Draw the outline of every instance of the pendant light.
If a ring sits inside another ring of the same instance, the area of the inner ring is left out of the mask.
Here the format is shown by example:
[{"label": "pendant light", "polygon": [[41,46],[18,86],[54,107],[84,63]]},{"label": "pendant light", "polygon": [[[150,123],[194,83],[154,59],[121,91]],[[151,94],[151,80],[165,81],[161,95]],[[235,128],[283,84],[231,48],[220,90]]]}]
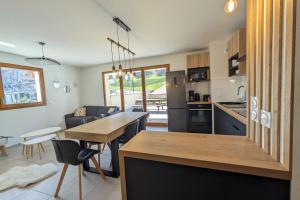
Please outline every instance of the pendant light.
[{"label": "pendant light", "polygon": [[118,73],[117,71],[118,77],[119,77],[123,76],[122,65],[121,64],[120,53],[120,49],[119,34],[119,26],[117,23],[117,31],[118,45],[118,52],[119,64]]},{"label": "pendant light", "polygon": [[[130,77],[130,75],[128,74],[130,74],[128,70],[126,69],[125,69],[125,73],[124,77],[126,81],[128,81]],[[124,68],[127,68],[126,67],[127,65],[126,60],[125,51],[123,48],[123,57],[125,64]]]},{"label": "pendant light", "polygon": [[113,53],[113,49],[112,45],[113,45],[111,41],[111,50],[112,64],[113,64],[112,69],[113,72],[112,75],[115,80],[116,78],[117,73],[116,75],[116,69],[114,59]]},{"label": "pendant light", "polygon": [[44,42],[40,42],[38,43],[41,47],[42,53],[42,57],[31,57],[25,58],[25,62],[26,61],[31,64],[36,65],[62,65],[59,62],[51,58],[45,57],[44,54],[44,46],[47,44]]},{"label": "pendant light", "polygon": [[238,4],[237,0],[227,0],[226,4],[225,2],[224,10],[226,14],[228,14],[232,13],[237,10]]}]

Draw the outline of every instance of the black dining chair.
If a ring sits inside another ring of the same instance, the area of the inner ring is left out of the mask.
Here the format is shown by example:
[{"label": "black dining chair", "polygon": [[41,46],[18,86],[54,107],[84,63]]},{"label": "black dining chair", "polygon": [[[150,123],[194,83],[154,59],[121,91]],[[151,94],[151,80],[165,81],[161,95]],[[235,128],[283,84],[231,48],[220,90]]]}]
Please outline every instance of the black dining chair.
[{"label": "black dining chair", "polygon": [[79,196],[80,200],[82,200],[82,189],[81,176],[83,172],[83,169],[82,164],[87,160],[91,159],[91,160],[95,166],[99,174],[105,179],[105,176],[102,170],[94,157],[95,153],[96,154],[100,152],[98,150],[88,149],[81,149],[78,143],[74,141],[68,140],[52,140],[52,144],[53,144],[57,160],[60,163],[64,163],[64,166],[59,180],[55,194],[55,197],[58,197],[59,192],[69,165],[71,165],[78,166],[79,184]]},{"label": "black dining chair", "polygon": [[143,130],[146,130],[146,123],[148,116],[149,115],[146,115],[144,116],[139,119],[138,132],[138,133]]},{"label": "black dining chair", "polygon": [[144,112],[144,109],[142,108],[134,108],[133,107],[132,112]]},{"label": "black dining chair", "polygon": [[126,129],[125,127],[123,135],[120,136],[118,140],[120,142],[118,143],[124,144],[126,143],[138,133],[139,121],[140,120],[135,120],[137,121],[132,122],[126,126]]}]

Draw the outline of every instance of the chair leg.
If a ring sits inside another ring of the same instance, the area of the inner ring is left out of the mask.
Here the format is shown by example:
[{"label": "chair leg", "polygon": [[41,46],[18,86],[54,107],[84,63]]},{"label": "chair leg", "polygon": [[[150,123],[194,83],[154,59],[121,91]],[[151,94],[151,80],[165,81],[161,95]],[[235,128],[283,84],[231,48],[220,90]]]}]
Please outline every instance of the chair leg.
[{"label": "chair leg", "polygon": [[45,151],[42,143],[40,143],[41,148],[44,153]]},{"label": "chair leg", "polygon": [[101,144],[98,144],[98,149],[100,152],[98,154],[98,162],[100,166],[101,164],[100,156],[101,152]]},{"label": "chair leg", "polygon": [[80,165],[80,166],[82,174],[83,175],[85,175],[83,168],[83,164]]},{"label": "chair leg", "polygon": [[28,160],[29,158],[29,146],[26,145],[25,147],[26,157]]},{"label": "chair leg", "polygon": [[105,149],[106,143],[104,143],[102,149],[103,152]]},{"label": "chair leg", "polygon": [[95,158],[94,157],[93,155],[91,158],[91,159],[96,168],[96,169],[100,175],[101,175],[103,179],[107,179],[106,178],[102,170],[98,164]]},{"label": "chair leg", "polygon": [[33,158],[33,145],[30,146],[31,150],[31,158]]},{"label": "chair leg", "polygon": [[82,186],[81,173],[82,173],[81,170],[81,165],[79,165],[78,168],[79,183],[79,199],[82,200]]},{"label": "chair leg", "polygon": [[65,176],[66,172],[68,168],[68,164],[64,164],[64,165],[60,178],[56,189],[55,196],[56,197],[58,197],[59,192]]},{"label": "chair leg", "polygon": [[41,154],[41,149],[40,144],[37,144],[38,148],[38,149],[40,160],[42,159]]}]

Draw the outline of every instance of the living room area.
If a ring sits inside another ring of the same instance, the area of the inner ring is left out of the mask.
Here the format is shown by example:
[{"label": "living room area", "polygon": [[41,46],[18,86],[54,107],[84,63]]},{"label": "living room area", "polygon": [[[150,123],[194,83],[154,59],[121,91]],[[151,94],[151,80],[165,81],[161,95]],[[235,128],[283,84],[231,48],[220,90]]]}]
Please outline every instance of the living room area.
[{"label": "living room area", "polygon": [[47,0],[43,1],[33,0],[20,1],[14,0],[3,0],[0,6],[0,200],[95,200],[170,200],[192,199],[215,200],[250,200],[254,199],[297,200],[300,195],[299,150],[299,72],[299,11],[300,3],[296,4],[296,0],[194,0],[182,1],[166,0],[162,1],[112,0]]}]

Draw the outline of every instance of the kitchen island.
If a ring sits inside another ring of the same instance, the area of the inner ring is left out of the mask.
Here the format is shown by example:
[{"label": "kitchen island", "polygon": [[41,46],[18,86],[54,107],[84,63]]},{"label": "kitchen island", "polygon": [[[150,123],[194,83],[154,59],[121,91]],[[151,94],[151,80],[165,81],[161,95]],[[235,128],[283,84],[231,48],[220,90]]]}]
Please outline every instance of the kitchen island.
[{"label": "kitchen island", "polygon": [[245,137],[236,136],[214,135],[182,133],[178,133],[170,132],[166,133],[144,131],[139,134],[121,148],[119,153],[120,157],[120,165],[122,192],[122,200],[130,200],[141,199],[145,200],[188,199],[217,200],[223,199],[238,200],[267,199],[278,200],[289,199],[290,180],[291,176],[290,172],[264,152],[255,144],[250,141]]}]

